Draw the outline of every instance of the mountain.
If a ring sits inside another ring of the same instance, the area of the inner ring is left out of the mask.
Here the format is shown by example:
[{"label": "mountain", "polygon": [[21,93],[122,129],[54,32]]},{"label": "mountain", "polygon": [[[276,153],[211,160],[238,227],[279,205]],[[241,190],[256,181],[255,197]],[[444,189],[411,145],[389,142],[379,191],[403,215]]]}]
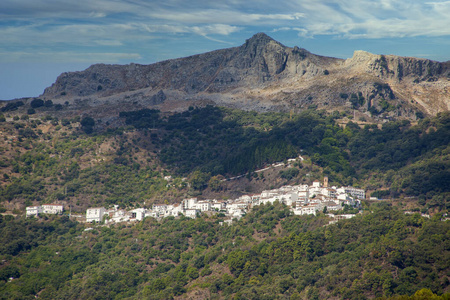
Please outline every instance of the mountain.
[{"label": "mountain", "polygon": [[263,33],[258,33],[238,47],[229,48],[183,58],[169,60],[147,65],[114,65],[96,64],[81,72],[62,73],[54,84],[46,89],[41,98],[59,103],[88,104],[92,106],[118,104],[122,106],[126,102],[147,106],[153,106],[164,111],[196,103],[204,103],[257,111],[278,111],[301,110],[312,106],[327,109],[341,109],[352,108],[376,116],[383,114],[398,117],[405,117],[414,119],[423,115],[435,115],[439,112],[450,110],[450,62],[443,63],[424,59],[372,54],[364,51],[355,51],[353,57],[347,60],[316,55],[297,47],[291,48],[283,45]]}]

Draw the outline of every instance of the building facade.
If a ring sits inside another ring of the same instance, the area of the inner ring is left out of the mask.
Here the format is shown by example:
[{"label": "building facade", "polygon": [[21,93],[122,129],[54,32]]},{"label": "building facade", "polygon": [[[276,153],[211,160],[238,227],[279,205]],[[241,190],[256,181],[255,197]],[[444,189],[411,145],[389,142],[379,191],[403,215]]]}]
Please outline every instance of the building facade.
[{"label": "building facade", "polygon": [[87,209],[86,214],[86,222],[100,222],[102,221],[106,211],[104,207],[98,207],[96,208],[91,208]]},{"label": "building facade", "polygon": [[26,217],[37,216],[41,213],[43,213],[43,209],[42,206],[29,206],[31,207],[26,207]]}]

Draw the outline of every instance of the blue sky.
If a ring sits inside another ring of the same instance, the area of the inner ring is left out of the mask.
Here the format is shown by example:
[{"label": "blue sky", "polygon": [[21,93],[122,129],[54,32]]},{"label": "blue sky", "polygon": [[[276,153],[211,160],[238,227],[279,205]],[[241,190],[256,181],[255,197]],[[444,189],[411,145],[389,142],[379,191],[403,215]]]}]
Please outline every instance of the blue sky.
[{"label": "blue sky", "polygon": [[302,47],[316,54],[344,58],[351,57],[354,50],[365,50],[373,53],[420,57],[441,61],[450,60],[450,1],[364,0],[280,0],[276,1],[256,0],[189,1],[177,0],[154,1],[136,0],[0,0],[0,99],[39,96],[47,86],[51,85],[61,72],[82,70],[95,63],[120,64],[136,63],[148,64],[167,59],[181,57],[241,45],[256,32],[264,32],[285,45]]}]

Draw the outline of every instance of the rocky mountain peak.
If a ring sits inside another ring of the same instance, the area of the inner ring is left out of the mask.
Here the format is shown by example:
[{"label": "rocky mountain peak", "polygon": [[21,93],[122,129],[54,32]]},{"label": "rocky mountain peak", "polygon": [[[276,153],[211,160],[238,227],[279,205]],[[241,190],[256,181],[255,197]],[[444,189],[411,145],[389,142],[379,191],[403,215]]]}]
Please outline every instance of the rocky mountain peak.
[{"label": "rocky mountain peak", "polygon": [[255,52],[255,54],[260,54],[264,52],[271,51],[282,51],[286,49],[287,47],[276,41],[264,33],[258,33],[249,39],[248,38],[243,46],[242,44],[242,48],[247,51]]},{"label": "rocky mountain peak", "polygon": [[245,45],[260,45],[264,46],[270,43],[275,43],[281,45],[280,43],[276,41],[266,34],[261,32],[254,35],[249,39],[247,39]]},{"label": "rocky mountain peak", "polygon": [[[102,64],[94,65],[84,71],[67,73],[62,74],[52,86],[46,89],[42,97],[63,103],[85,100],[91,103],[124,102],[140,103],[145,106],[161,106],[170,101],[174,106],[183,104],[187,99],[252,110],[288,110],[294,108],[302,109],[312,106],[330,109],[339,107],[347,108],[352,105],[366,113],[370,108],[373,113],[387,111],[392,114],[395,108],[404,107],[396,115],[414,115],[415,109],[431,114],[450,109],[450,64],[423,59],[374,54],[364,51],[355,51],[353,57],[346,60],[315,55],[302,48],[285,46],[263,33],[257,33],[241,46],[213,51],[188,57],[169,60],[149,65],[106,65]],[[351,95],[358,95],[358,104],[354,98],[349,101]]]},{"label": "rocky mountain peak", "polygon": [[356,50],[351,58],[350,58],[346,60],[346,64],[351,65],[359,64],[364,63],[369,63],[379,58],[381,56],[379,55],[373,54],[369,52],[361,50]]}]

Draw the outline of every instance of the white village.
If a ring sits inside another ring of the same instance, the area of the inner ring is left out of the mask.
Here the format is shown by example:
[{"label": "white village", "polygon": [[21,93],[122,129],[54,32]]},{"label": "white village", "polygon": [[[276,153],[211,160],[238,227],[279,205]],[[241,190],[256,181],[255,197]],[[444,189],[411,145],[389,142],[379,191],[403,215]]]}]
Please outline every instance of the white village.
[{"label": "white village", "polygon": [[[141,221],[147,217],[159,219],[172,216],[177,217],[182,215],[191,218],[195,218],[203,213],[210,214],[225,214],[224,223],[231,224],[234,220],[238,220],[254,207],[259,205],[272,204],[277,201],[288,206],[294,215],[316,215],[317,211],[324,212],[336,220],[346,218],[351,218],[355,214],[344,214],[334,215],[333,212],[342,210],[346,204],[350,207],[359,207],[361,199],[365,199],[365,190],[352,187],[343,187],[329,186],[327,176],[322,183],[316,180],[310,185],[305,184],[292,186],[288,185],[276,189],[266,190],[258,194],[248,194],[232,200],[222,200],[210,199],[200,200],[196,198],[183,199],[181,203],[171,204],[153,204],[151,209],[143,208],[137,208],[130,210],[121,209],[115,204],[112,208],[98,207],[88,208],[85,217],[85,223],[102,223],[106,225],[116,223]],[[26,208],[26,217],[37,216],[42,213],[47,214],[62,214],[64,207],[60,204],[44,204],[40,206],[31,206]]]}]

